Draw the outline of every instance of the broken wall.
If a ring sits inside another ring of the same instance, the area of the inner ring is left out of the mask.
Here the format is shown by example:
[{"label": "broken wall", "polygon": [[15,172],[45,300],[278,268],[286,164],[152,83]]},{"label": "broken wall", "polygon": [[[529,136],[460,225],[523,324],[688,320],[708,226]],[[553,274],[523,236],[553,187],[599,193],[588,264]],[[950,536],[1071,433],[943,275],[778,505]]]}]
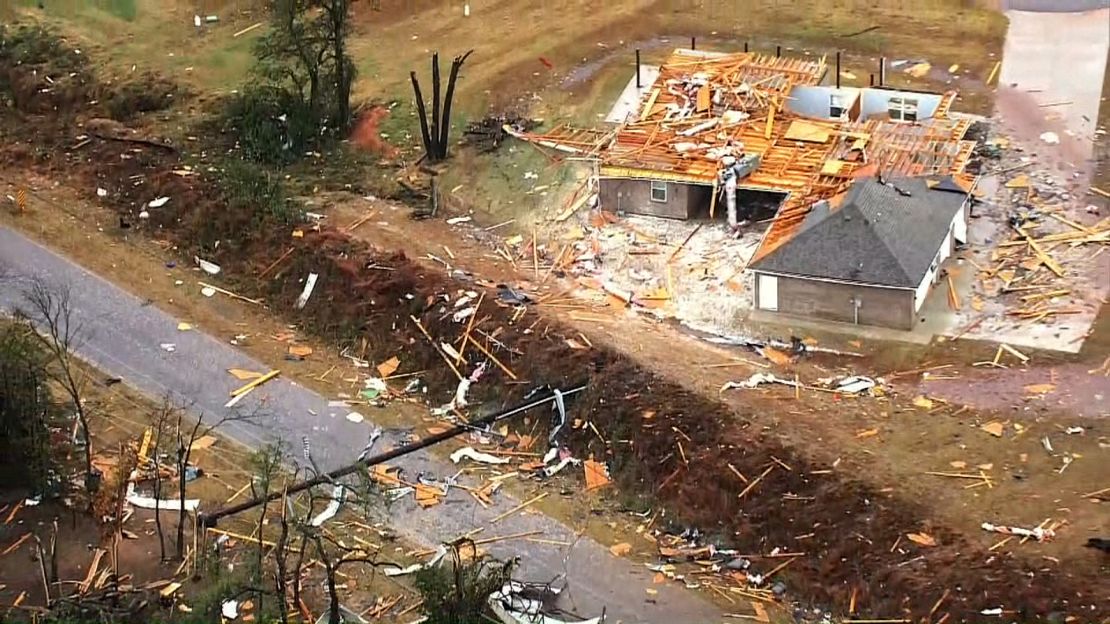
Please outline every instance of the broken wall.
[{"label": "broken wall", "polygon": [[828,120],[841,118],[831,116],[832,98],[835,94],[840,96],[837,103],[847,112],[851,110],[859,98],[861,89],[852,87],[842,87],[838,89],[834,86],[796,86],[791,92],[786,104],[787,111],[810,118]]}]

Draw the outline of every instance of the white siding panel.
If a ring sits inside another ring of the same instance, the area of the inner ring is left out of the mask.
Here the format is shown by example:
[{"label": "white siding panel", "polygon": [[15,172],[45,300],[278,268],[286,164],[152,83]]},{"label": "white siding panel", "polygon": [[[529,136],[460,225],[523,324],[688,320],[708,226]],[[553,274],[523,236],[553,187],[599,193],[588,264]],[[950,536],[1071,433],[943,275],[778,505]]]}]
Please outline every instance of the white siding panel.
[{"label": "white siding panel", "polygon": [[759,274],[759,308],[765,310],[778,311],[778,284],[776,276]]}]

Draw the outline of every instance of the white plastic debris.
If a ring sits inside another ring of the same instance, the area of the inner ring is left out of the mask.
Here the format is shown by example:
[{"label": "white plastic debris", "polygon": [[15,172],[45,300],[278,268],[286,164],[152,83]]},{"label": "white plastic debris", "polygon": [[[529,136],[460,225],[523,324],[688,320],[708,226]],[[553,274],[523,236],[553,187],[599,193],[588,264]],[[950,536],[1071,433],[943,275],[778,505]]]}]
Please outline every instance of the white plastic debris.
[{"label": "white plastic debris", "polygon": [[454,408],[462,408],[468,405],[466,396],[472,383],[469,378],[463,378],[458,384],[453,402]]},{"label": "white plastic debris", "polygon": [[328,505],[322,512],[311,519],[310,524],[314,527],[319,527],[325,522],[335,516],[338,512],[345,498],[345,489],[342,485],[336,484],[333,488],[331,500]]},{"label": "white plastic debris", "polygon": [[101,198],[107,197],[108,193],[106,189],[98,187],[96,191],[97,196]]},{"label": "white plastic debris", "polygon": [[491,594],[488,599],[488,606],[503,624],[599,624],[603,621],[601,617],[584,620],[564,620],[544,613],[544,600],[528,597],[524,592],[538,590],[543,598],[553,598],[558,596],[559,591],[549,587],[537,588],[534,584],[531,588],[522,583],[510,580],[499,590]]},{"label": "white plastic debris", "polygon": [[457,361],[461,359],[461,356],[457,350],[450,344],[445,342],[441,342],[440,345],[441,349],[453,360]]},{"label": "white plastic debris", "polygon": [[361,461],[367,457],[377,441],[383,434],[383,430],[379,427],[375,427],[370,434],[368,442],[357,458],[357,461]]},{"label": "white plastic debris", "polygon": [[555,459],[558,455],[559,451],[559,447],[551,447],[544,456],[542,460],[545,465],[548,464]]},{"label": "white plastic debris", "polygon": [[997,616],[1001,617],[1003,614],[1003,609],[1000,607],[996,607],[998,608],[985,609],[981,611],[981,615],[988,616]]},{"label": "white plastic debris", "polygon": [[580,460],[570,457],[565,457],[556,464],[552,466],[546,466],[543,470],[544,475],[547,477],[553,476],[563,470],[567,465],[577,465],[581,463]]},{"label": "white plastic debris", "polygon": [[1083,434],[1085,430],[1083,427],[1075,426],[1066,428],[1065,432],[1070,435]]},{"label": "white plastic debris", "polygon": [[404,568],[394,567],[385,567],[384,572],[387,577],[401,576],[414,573],[418,571],[436,566],[447,555],[447,547],[441,544],[433,555],[431,559],[424,563],[410,565]]},{"label": "white plastic debris", "polygon": [[[222,617],[232,621],[238,618],[238,608],[239,604],[238,601],[233,600],[229,600],[221,604],[221,613]],[[198,19],[198,26],[199,24],[199,17]]]},{"label": "white plastic debris", "polygon": [[310,273],[307,278],[303,289],[296,302],[296,307],[298,310],[304,308],[312,294],[318,279],[318,273]]},{"label": "white plastic debris", "polygon": [[166,196],[162,196],[148,202],[147,206],[150,208],[159,208],[165,205],[170,201],[170,197]]},{"label": "white plastic debris", "polygon": [[198,256],[194,256],[194,260],[199,267],[206,273],[212,275],[216,275],[220,273],[221,267],[218,265],[209,261],[202,259]]},{"label": "white plastic debris", "polygon": [[186,499],[182,502],[180,499],[168,500],[164,499],[158,500],[152,497],[142,496],[135,494],[134,489],[134,484],[129,484],[127,494],[126,501],[133,506],[139,508],[152,510],[156,508],[162,511],[179,511],[183,508],[189,512],[194,512],[199,509],[200,501],[197,499]]},{"label": "white plastic debris", "polygon": [[353,423],[360,423],[364,421],[364,416],[358,412],[352,411],[345,416],[346,420]]},{"label": "white plastic debris", "polygon": [[201,289],[201,294],[206,297],[212,297],[216,294],[216,290],[213,287],[207,286]]},{"label": "white plastic debris", "polygon": [[1055,531],[1051,529],[1047,529],[1039,527],[1035,527],[1031,529],[1020,527],[1014,527],[995,525],[988,522],[983,522],[980,527],[985,531],[1022,537],[1029,537],[1041,541],[1050,540],[1055,537]]},{"label": "white plastic debris", "polygon": [[455,323],[460,323],[471,316],[476,312],[477,308],[473,306],[472,307],[468,307],[458,311],[453,314],[453,319]]},{"label": "white plastic debris", "polygon": [[509,463],[509,458],[496,456],[480,452],[471,447],[464,447],[457,450],[450,455],[450,460],[457,465],[464,457],[481,463],[498,465]]},{"label": "white plastic debris", "polygon": [[1058,134],[1054,132],[1049,131],[1041,134],[1039,138],[1047,144],[1051,145],[1060,144],[1060,139]]},{"label": "white plastic debris", "polygon": [[795,381],[779,378],[772,374],[768,373],[755,373],[747,379],[742,381],[730,381],[726,383],[721,387],[720,392],[732,389],[752,389],[760,385],[765,384],[776,383],[791,386],[797,385]]},{"label": "white plastic debris", "polygon": [[161,343],[160,348],[165,351],[170,353],[175,352],[176,348],[176,344],[172,343]]},{"label": "white plastic debris", "polygon": [[857,376],[852,376],[839,381],[835,391],[847,394],[855,394],[869,390],[875,387],[877,384],[875,380],[867,377]]},{"label": "white plastic debris", "polygon": [[462,216],[460,217],[456,217],[447,219],[446,223],[450,225],[454,225],[468,222],[473,219],[469,216]]}]

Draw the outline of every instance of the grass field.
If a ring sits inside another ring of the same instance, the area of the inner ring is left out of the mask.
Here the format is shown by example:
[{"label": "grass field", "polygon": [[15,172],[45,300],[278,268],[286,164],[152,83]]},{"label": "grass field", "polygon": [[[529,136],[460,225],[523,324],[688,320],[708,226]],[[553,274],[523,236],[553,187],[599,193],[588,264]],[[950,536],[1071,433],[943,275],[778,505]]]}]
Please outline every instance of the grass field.
[{"label": "grass field", "polygon": [[[861,62],[879,58],[925,58],[938,67],[959,64],[972,75],[985,76],[996,59],[989,52],[999,50],[1005,28],[1005,18],[975,1],[935,0],[910,4],[897,0],[846,0],[786,2],[778,0],[630,0],[602,3],[585,0],[560,0],[543,3],[511,0],[490,5],[475,2],[469,17],[463,16],[462,3],[439,0],[382,0],[380,12],[367,3],[355,3],[355,32],[351,48],[360,72],[355,96],[366,99],[408,98],[408,70],[426,71],[429,53],[439,49],[446,57],[474,48],[459,90],[464,109],[475,112],[489,105],[503,106],[561,81],[576,67],[589,63],[632,66],[631,48],[685,46],[693,35],[706,47],[737,50],[746,41],[769,52],[778,44],[819,54],[844,49]],[[251,42],[262,32],[261,28],[236,38],[234,33],[266,18],[258,0],[64,0],[46,3],[46,10],[36,9],[37,0],[8,0],[4,13],[45,20],[101,51],[118,70],[129,71],[132,66],[164,72],[208,92],[236,88],[249,74]],[[195,28],[194,15],[215,15],[219,21]]]}]

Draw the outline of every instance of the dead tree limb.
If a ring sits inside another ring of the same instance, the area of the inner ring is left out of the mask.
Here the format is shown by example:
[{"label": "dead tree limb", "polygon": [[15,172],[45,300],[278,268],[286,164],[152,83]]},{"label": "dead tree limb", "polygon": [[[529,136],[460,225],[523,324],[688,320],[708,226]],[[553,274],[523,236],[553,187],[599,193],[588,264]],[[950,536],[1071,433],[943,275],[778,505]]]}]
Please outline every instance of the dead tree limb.
[{"label": "dead tree limb", "polygon": [[438,51],[432,54],[431,68],[432,88],[432,118],[430,122],[430,133],[432,138],[434,151],[431,155],[431,161],[443,160],[444,156],[444,145],[440,142],[441,122],[441,84]]},{"label": "dead tree limb", "polygon": [[428,126],[427,112],[418,79],[414,70],[410,75],[414,91],[419,120],[421,128],[422,140],[426,152],[430,160],[435,152]]},{"label": "dead tree limb", "polygon": [[446,91],[441,98],[441,78],[438,53],[433,53],[431,66],[432,92],[432,112],[430,120],[415,71],[409,73],[413,86],[426,156],[429,162],[439,162],[447,158],[452,106],[456,83],[460,69],[473,50],[469,50],[464,54],[453,59]]},{"label": "dead tree limb", "polygon": [[453,62],[444,101],[443,116],[440,127],[440,136],[438,142],[440,150],[440,159],[446,159],[448,150],[448,143],[449,137],[451,112],[456,82],[460,70],[466,59],[472,54],[473,50],[469,50],[465,54],[455,57]]}]

